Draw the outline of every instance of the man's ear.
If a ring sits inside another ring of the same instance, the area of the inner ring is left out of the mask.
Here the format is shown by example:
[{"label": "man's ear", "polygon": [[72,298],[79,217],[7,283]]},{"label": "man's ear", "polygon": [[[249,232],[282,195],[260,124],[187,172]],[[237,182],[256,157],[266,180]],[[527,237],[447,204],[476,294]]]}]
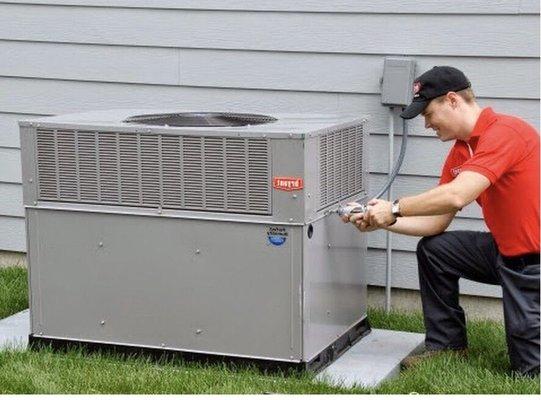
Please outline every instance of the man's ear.
[{"label": "man's ear", "polygon": [[449,103],[453,109],[457,109],[459,105],[460,100],[460,96],[455,92],[448,92],[446,96],[447,99]]}]

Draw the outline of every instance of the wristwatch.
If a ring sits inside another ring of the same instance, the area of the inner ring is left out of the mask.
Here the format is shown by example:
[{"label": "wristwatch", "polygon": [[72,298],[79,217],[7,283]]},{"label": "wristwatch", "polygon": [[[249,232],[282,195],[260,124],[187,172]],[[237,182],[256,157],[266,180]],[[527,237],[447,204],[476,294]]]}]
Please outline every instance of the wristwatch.
[{"label": "wristwatch", "polygon": [[393,215],[398,218],[398,217],[402,217],[402,215],[400,212],[400,208],[399,199],[397,199],[392,203],[392,207],[391,210]]}]

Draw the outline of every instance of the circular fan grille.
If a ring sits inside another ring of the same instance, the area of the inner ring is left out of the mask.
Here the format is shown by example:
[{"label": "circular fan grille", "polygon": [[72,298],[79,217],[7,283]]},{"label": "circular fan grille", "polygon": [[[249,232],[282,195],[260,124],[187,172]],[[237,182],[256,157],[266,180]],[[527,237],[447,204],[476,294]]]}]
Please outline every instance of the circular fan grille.
[{"label": "circular fan grille", "polygon": [[131,123],[158,126],[187,127],[229,127],[253,125],[257,125],[269,123],[276,121],[277,119],[267,115],[252,114],[232,113],[200,112],[202,113],[177,113],[155,114],[150,114],[133,116],[125,120],[126,123]]}]

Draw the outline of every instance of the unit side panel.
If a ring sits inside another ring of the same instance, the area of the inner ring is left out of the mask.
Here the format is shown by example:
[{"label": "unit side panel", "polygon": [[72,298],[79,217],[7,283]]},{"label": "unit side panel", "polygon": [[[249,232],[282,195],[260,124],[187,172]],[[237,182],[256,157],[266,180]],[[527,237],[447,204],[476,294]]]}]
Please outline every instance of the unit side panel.
[{"label": "unit side panel", "polygon": [[330,214],[312,224],[313,230],[312,237],[308,238],[309,225],[305,227],[303,249],[303,271],[304,291],[303,314],[303,357],[307,362],[332,343],[356,323],[366,317],[366,297],[367,291],[365,271],[366,267],[366,238],[351,226],[342,222],[338,216]]},{"label": "unit side panel", "polygon": [[49,337],[213,353],[285,360],[300,360],[301,351],[300,290],[291,290],[300,285],[300,266],[300,238],[285,227],[280,231],[288,237],[282,245],[272,245],[268,240],[269,226],[260,224],[171,219],[167,218],[46,210],[35,210],[30,213],[30,240],[32,249],[39,247],[39,253],[31,253],[33,333]]},{"label": "unit side panel", "polygon": [[21,156],[23,195],[23,204],[28,205],[33,204],[37,199],[37,173],[36,162],[37,158],[36,149],[36,133],[35,129],[28,127],[21,127],[20,130]]},{"label": "unit side panel", "polygon": [[[305,183],[304,168],[304,140],[294,139],[272,139],[272,168],[271,185],[273,185],[274,178],[301,178]],[[298,189],[291,190],[277,189],[272,186],[273,221],[282,222],[300,223],[304,222],[304,197],[305,189],[296,190]]]},{"label": "unit side panel", "polygon": [[320,168],[320,146],[319,148],[320,138],[317,136],[312,136],[305,140],[304,149],[304,157],[305,191],[304,195],[305,207],[305,221],[312,221],[317,217],[318,205],[320,204],[321,186],[320,177],[321,179]]}]

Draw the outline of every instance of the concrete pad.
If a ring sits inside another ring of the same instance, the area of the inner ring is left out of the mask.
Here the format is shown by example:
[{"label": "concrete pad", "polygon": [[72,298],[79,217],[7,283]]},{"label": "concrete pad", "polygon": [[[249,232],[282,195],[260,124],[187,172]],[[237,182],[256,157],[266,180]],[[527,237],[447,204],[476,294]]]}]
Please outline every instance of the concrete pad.
[{"label": "concrete pad", "polygon": [[30,330],[30,320],[29,311],[28,309],[0,320],[0,349],[10,348],[25,349],[28,343],[28,337]]},{"label": "concrete pad", "polygon": [[363,338],[333,363],[317,375],[316,380],[323,381],[332,385],[350,388],[354,386],[362,386],[366,388],[375,387],[387,379],[397,376],[400,371],[400,363],[407,356],[421,352],[424,348],[424,334],[376,329],[372,329],[371,333]]}]

